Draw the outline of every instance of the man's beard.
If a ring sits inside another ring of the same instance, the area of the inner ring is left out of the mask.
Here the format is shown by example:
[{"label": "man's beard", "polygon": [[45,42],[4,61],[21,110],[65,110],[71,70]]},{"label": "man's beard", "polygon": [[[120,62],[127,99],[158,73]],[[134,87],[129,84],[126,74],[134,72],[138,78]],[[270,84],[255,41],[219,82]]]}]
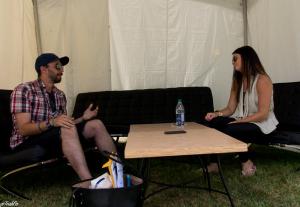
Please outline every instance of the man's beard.
[{"label": "man's beard", "polygon": [[60,83],[61,81],[61,77],[59,80],[58,78],[54,80],[54,83]]},{"label": "man's beard", "polygon": [[57,75],[56,76],[52,76],[51,79],[54,84],[59,83],[60,83],[62,78],[60,77],[62,76]]}]

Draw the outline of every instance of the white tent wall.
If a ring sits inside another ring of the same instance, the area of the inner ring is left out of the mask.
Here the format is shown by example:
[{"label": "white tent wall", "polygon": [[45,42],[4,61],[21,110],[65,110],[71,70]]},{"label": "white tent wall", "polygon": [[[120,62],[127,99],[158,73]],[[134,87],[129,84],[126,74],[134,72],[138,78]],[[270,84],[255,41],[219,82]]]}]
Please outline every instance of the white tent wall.
[{"label": "white tent wall", "polygon": [[36,78],[36,73],[33,66],[37,53],[35,37],[35,32],[32,1],[30,0],[0,0],[0,26],[1,30],[0,37],[0,69],[1,73],[0,78],[0,89],[13,89],[18,83],[29,81]]},{"label": "white tent wall", "polygon": [[[38,5],[42,44],[42,52],[54,52],[60,55],[68,55],[71,59],[70,64],[66,67],[63,82],[59,87],[66,91],[69,101],[69,112],[73,106],[75,96],[80,92],[121,89],[160,87],[191,86],[207,85],[212,88],[216,108],[223,106],[227,101],[231,79],[232,68],[231,63],[231,51],[242,44],[242,15],[241,1],[237,0],[109,0],[37,0]],[[248,0],[248,20],[249,42],[257,51],[264,65],[274,82],[299,81],[300,75],[299,69],[300,65],[300,33],[299,14],[296,10],[300,7],[300,0]],[[2,29],[0,35],[1,46],[0,51],[0,88],[7,89],[13,89],[18,83],[35,79],[34,61],[37,55],[34,21],[33,15],[32,0],[0,0],[0,25]],[[110,16],[111,32],[109,37],[108,12]],[[111,62],[113,71],[109,71]]]},{"label": "white tent wall", "polygon": [[231,54],[233,50],[239,46],[243,45],[243,18],[241,0],[228,0],[224,1],[214,0],[153,0],[149,1],[137,0],[109,0],[110,29],[112,80],[112,89],[118,90],[144,88],[158,88],[188,86],[201,86],[203,85],[212,87],[215,105],[218,108],[227,103],[231,82],[232,67],[231,62]]},{"label": "white tent wall", "polygon": [[300,15],[299,11],[300,5],[300,0],[248,0],[248,12],[249,34],[249,44],[253,46],[257,51],[266,70],[274,82],[287,82],[300,81]]},{"label": "white tent wall", "polygon": [[70,57],[70,63],[65,67],[63,80],[59,87],[65,91],[68,99],[68,111],[72,112],[73,107],[76,95],[81,92],[111,90],[110,75],[109,38],[108,23],[108,4],[107,0],[91,0],[87,1],[79,0],[38,0],[38,9],[42,47],[42,52],[54,52],[61,56],[66,55]]}]

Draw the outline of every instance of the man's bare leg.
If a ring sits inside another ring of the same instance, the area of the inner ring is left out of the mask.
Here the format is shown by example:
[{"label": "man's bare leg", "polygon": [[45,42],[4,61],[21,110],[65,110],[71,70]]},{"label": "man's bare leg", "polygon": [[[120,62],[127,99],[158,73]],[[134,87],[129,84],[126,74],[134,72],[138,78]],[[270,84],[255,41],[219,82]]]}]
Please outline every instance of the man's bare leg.
[{"label": "man's bare leg", "polygon": [[64,154],[70,163],[73,168],[80,178],[82,180],[88,179],[92,178],[91,174],[88,168],[86,160],[81,146],[76,128],[77,127],[72,127],[71,129],[63,128],[61,128],[62,148]]},{"label": "man's bare leg", "polygon": [[116,153],[117,151],[112,139],[108,133],[103,123],[99,120],[95,119],[95,120],[88,121],[85,126],[83,132],[83,136],[88,139],[90,138],[94,138],[96,146],[97,146],[99,150],[104,151],[112,152]]}]

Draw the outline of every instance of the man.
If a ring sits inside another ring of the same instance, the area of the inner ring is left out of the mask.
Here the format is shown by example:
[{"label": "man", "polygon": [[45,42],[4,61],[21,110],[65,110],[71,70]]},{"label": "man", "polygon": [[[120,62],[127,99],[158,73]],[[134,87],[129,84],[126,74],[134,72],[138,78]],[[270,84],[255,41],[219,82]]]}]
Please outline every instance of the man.
[{"label": "man", "polygon": [[61,150],[72,166],[82,181],[83,180],[92,178],[91,174],[87,166],[86,160],[79,139],[79,132],[85,139],[94,139],[95,143],[100,150],[105,150],[111,152],[116,152],[116,149],[111,138],[102,122],[96,119],[90,120],[98,114],[98,106],[92,111],[92,104],[87,108],[81,117],[75,120],[67,115],[66,108],[66,99],[65,95],[62,91],[55,87],[55,84],[60,82],[64,71],[63,66],[69,63],[69,58],[65,56],[60,58],[56,55],[52,53],[44,53],[37,58],[35,64],[35,69],[38,75],[38,79],[33,81],[18,85],[14,90],[11,96],[11,109],[14,127],[10,143],[11,148],[15,150],[22,149],[34,145],[38,145],[46,150],[50,154],[57,153]]}]

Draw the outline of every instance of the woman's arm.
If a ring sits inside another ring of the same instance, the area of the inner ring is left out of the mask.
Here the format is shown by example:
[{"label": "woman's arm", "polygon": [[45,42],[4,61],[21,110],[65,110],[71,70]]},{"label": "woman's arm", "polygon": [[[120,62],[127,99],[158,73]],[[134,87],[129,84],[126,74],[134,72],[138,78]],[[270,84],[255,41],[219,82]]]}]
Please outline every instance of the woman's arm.
[{"label": "woman's arm", "polygon": [[220,114],[223,116],[230,116],[235,112],[237,105],[237,91],[232,87],[230,94],[229,100],[227,106],[224,108],[220,110],[218,110],[220,116]]},{"label": "woman's arm", "polygon": [[268,117],[270,105],[271,104],[272,92],[273,85],[271,79],[266,75],[259,75],[259,76],[256,87],[257,87],[258,101],[258,111],[255,113],[242,119],[236,121],[233,123],[248,122],[257,122],[264,121]]},{"label": "woman's arm", "polygon": [[214,112],[209,112],[205,117],[206,120],[209,121],[214,118],[218,116],[229,116],[233,114],[237,106],[237,93],[236,88],[233,83],[230,91],[230,95],[228,103],[226,107],[220,110],[218,110]]}]

